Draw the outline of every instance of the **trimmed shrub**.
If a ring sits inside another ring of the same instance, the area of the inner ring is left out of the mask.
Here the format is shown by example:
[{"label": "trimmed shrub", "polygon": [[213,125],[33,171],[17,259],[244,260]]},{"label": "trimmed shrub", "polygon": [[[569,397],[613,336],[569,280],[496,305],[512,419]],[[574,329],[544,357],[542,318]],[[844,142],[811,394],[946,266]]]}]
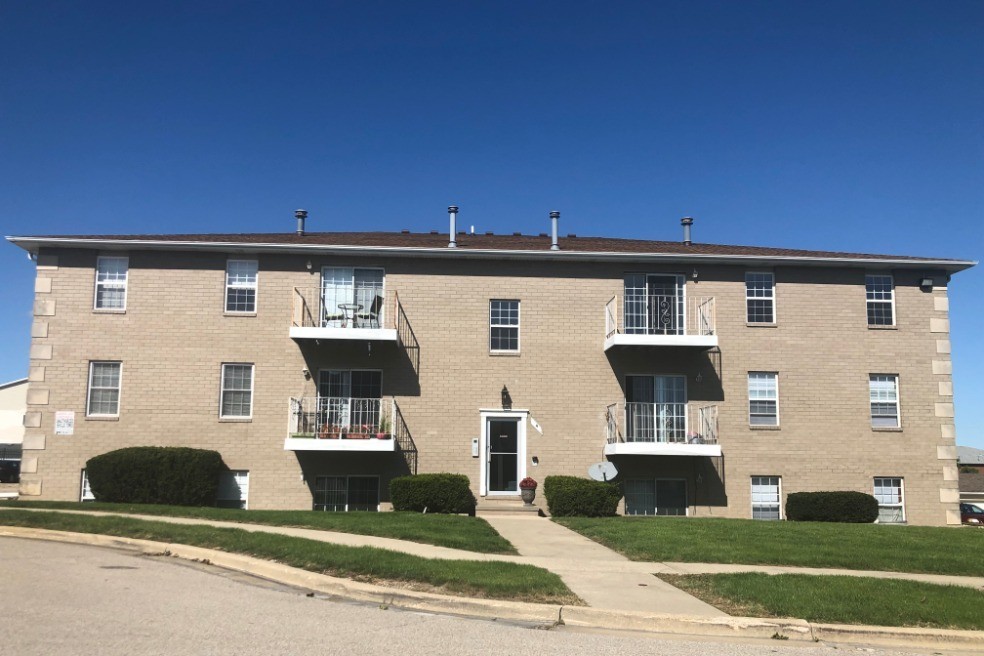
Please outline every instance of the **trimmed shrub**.
[{"label": "trimmed shrub", "polygon": [[788,495],[786,505],[786,519],[793,521],[839,522],[848,523],[873,523],[879,516],[878,502],[872,495],[853,491],[827,491],[825,492],[797,492]]},{"label": "trimmed shrub", "polygon": [[597,517],[615,516],[622,493],[618,485],[570,476],[549,476],[545,478],[543,487],[551,516],[574,516]]},{"label": "trimmed shrub", "polygon": [[91,458],[86,464],[86,472],[94,496],[101,502],[156,504],[187,506],[211,506],[215,503],[220,474],[226,467],[217,451],[179,447],[131,447],[113,451]]},{"label": "trimmed shrub", "polygon": [[390,483],[390,495],[394,510],[448,514],[475,514],[476,499],[470,488],[469,477],[460,474],[442,473],[432,473],[394,478]]}]

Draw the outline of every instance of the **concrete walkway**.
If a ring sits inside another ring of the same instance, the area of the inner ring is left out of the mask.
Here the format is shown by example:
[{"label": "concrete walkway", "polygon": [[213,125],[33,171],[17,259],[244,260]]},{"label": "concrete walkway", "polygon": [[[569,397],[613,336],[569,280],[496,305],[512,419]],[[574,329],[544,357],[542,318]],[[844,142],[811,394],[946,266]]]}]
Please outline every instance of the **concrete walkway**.
[{"label": "concrete walkway", "polygon": [[629,610],[659,613],[674,613],[700,617],[725,617],[725,613],[670,585],[653,576],[650,568],[644,567],[607,548],[549,520],[535,516],[488,515],[483,518],[515,546],[528,563],[542,567],[559,575],[568,587],[590,606],[614,610]]},{"label": "concrete walkway", "polygon": [[200,519],[87,511],[24,508],[19,506],[0,505],[0,512],[8,509],[104,516],[121,516],[144,520],[187,525],[203,525],[285,535],[349,546],[369,546],[434,559],[501,561],[535,565],[558,574],[573,591],[592,607],[616,610],[629,610],[711,617],[722,617],[724,613],[659,580],[654,574],[687,574],[761,572],[771,574],[791,573],[850,576],[911,580],[943,585],[954,585],[984,590],[984,577],[980,577],[784,566],[631,561],[611,550],[547,519],[535,516],[487,515],[482,517],[521,552],[519,556],[480,553],[388,538],[311,529],[260,525]]}]

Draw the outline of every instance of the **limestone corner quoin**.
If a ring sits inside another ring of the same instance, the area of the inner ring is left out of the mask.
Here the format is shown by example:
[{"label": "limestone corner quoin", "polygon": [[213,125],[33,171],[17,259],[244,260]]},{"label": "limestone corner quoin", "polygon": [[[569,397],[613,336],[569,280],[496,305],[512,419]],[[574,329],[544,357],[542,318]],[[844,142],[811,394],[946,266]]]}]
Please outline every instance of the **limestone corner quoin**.
[{"label": "limestone corner quoin", "polygon": [[[874,491],[875,479],[900,480],[905,523],[930,525],[959,524],[947,288],[951,275],[975,263],[955,260],[596,238],[457,234],[452,248],[447,233],[304,233],[302,225],[296,234],[8,237],[34,256],[37,268],[21,484],[23,497],[78,501],[86,459],[128,445],[177,445],[216,449],[237,476],[224,482],[224,503],[258,509],[386,509],[391,478],[415,472],[465,473],[480,500],[519,497],[518,480],[560,474],[586,476],[589,465],[608,459],[615,464],[628,495],[620,508],[632,513],[751,518],[755,477],[757,516],[769,516],[789,492],[819,490]],[[125,258],[125,308],[95,309],[98,258]],[[90,363],[119,363],[118,413],[92,413]],[[895,376],[899,427],[872,427],[871,375]],[[748,273],[771,273],[773,322],[747,322]],[[891,326],[869,326],[865,276],[890,276]],[[750,424],[750,373],[776,374],[754,410],[775,411],[777,427]],[[222,380],[224,364],[251,365],[249,383]],[[56,413],[75,413],[70,434],[56,434]],[[247,290],[245,311],[230,312],[229,298]],[[253,262],[241,270],[229,261]]]}]

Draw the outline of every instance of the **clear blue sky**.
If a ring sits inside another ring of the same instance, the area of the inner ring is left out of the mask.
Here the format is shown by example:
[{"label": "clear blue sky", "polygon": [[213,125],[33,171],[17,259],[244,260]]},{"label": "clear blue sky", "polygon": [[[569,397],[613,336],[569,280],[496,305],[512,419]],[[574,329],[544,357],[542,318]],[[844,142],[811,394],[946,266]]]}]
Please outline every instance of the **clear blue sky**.
[{"label": "clear blue sky", "polygon": [[[679,216],[694,215],[696,241],[981,259],[984,243],[984,2],[965,2],[418,2],[60,2],[0,0],[0,234],[292,230],[294,208],[310,210],[309,230],[445,230],[447,204],[461,205],[460,222],[482,230],[544,232],[550,209],[562,210],[562,233],[679,239]],[[959,442],[984,448],[984,342],[977,335],[984,322],[984,268],[957,275],[951,285],[953,343]],[[0,247],[0,381],[26,375],[33,269],[21,250],[3,243]]]}]

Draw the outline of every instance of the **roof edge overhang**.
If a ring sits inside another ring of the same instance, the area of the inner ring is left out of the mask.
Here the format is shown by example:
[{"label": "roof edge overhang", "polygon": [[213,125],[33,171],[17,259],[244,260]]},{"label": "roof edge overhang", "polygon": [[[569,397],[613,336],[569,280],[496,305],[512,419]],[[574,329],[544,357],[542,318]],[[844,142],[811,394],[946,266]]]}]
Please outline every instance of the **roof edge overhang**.
[{"label": "roof edge overhang", "polygon": [[869,267],[942,270],[952,274],[976,266],[977,261],[966,260],[857,257],[831,257],[817,256],[659,253],[622,253],[614,252],[517,250],[432,247],[357,246],[310,244],[253,243],[146,240],[94,239],[6,236],[7,240],[31,254],[42,248],[78,248],[108,250],[138,250],[193,251],[236,253],[312,253],[419,258],[456,259],[460,258],[559,261],[606,262],[702,262],[720,264],[764,265],[782,263],[819,267],[851,265]]}]

